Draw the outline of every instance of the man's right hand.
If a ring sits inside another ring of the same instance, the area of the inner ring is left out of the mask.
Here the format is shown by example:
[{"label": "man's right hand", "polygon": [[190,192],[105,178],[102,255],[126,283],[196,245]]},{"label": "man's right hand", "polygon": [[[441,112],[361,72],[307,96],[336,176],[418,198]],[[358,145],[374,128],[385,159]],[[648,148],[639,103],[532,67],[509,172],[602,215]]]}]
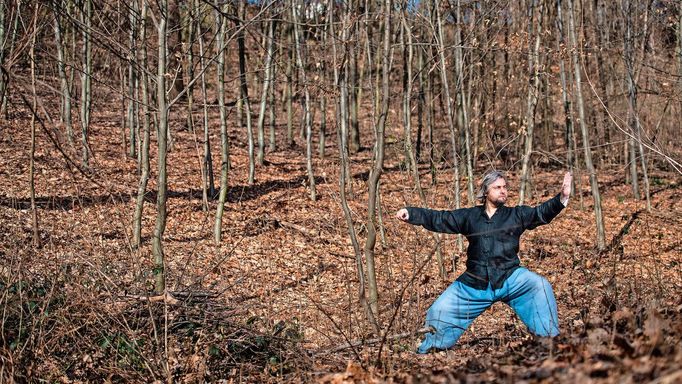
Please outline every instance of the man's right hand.
[{"label": "man's right hand", "polygon": [[402,221],[407,222],[409,219],[409,214],[407,210],[408,209],[403,208],[396,212],[396,218]]}]

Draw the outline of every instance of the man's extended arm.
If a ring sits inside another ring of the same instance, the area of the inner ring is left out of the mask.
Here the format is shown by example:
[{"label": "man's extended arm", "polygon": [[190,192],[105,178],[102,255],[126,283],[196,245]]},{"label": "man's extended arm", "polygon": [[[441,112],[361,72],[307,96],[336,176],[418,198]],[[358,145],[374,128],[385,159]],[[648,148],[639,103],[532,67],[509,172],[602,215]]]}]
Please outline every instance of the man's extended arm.
[{"label": "man's extended arm", "polygon": [[400,220],[410,224],[422,226],[428,230],[436,232],[453,234],[464,233],[465,229],[465,209],[456,210],[452,211],[434,210],[423,208],[408,207],[400,209],[395,216]]}]

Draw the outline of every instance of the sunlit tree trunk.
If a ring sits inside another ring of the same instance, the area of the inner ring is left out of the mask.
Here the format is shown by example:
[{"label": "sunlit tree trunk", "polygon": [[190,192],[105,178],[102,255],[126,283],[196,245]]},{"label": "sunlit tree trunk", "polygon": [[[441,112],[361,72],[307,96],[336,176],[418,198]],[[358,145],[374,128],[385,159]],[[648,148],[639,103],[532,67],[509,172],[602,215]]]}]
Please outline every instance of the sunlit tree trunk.
[{"label": "sunlit tree trunk", "polygon": [[[213,169],[209,130],[208,98],[207,94],[206,75],[206,65],[205,58],[204,39],[200,21],[197,25],[197,34],[198,38],[201,70],[201,91],[203,103],[203,142],[204,146],[202,166],[202,192],[205,210],[208,210],[208,198],[213,199],[215,196],[215,187],[213,173]],[[222,84],[220,81],[218,85]]]},{"label": "sunlit tree trunk", "polygon": [[[74,147],[74,137],[71,113],[71,94],[66,71],[64,48],[64,42],[60,14],[58,10],[67,11],[62,1],[55,0],[53,13],[55,18],[54,22],[55,44],[56,44],[58,73],[60,82],[61,120],[66,129],[67,140],[70,146]],[[4,41],[4,33],[0,33],[0,41]],[[0,55],[2,55],[2,50],[0,50]],[[0,4],[0,7],[5,6]],[[0,22],[1,25],[5,22]],[[4,18],[4,15],[0,17]]]},{"label": "sunlit tree trunk", "polygon": [[648,171],[645,152],[642,145],[641,128],[637,107],[637,86],[635,76],[635,60],[636,56],[634,48],[633,21],[632,19],[634,10],[630,0],[626,0],[623,5],[623,14],[625,18],[624,58],[626,70],[628,97],[628,124],[631,134],[629,138],[631,179],[633,191],[636,199],[640,199],[638,187],[638,176],[636,164],[636,149],[639,149],[639,157],[642,170],[642,181],[644,185],[644,190],[647,211],[651,211],[651,204],[649,188]]},{"label": "sunlit tree trunk", "polygon": [[163,237],[166,225],[167,179],[167,173],[166,169],[167,157],[168,108],[167,101],[166,76],[167,24],[168,0],[159,0],[157,4],[160,9],[157,26],[158,42],[158,68],[156,81],[157,85],[157,93],[158,123],[157,136],[158,151],[157,216],[152,241],[152,248],[154,259],[155,293],[162,294],[165,290],[165,259],[163,247]]},{"label": "sunlit tree trunk", "polygon": [[310,198],[314,201],[317,199],[317,195],[312,163],[312,150],[313,152],[312,133],[311,104],[309,88],[305,69],[302,45],[306,45],[298,24],[298,17],[296,8],[292,7],[292,19],[294,23],[294,35],[296,51],[296,55],[299,77],[303,85],[304,95],[304,117],[306,137],[306,166],[308,177]]},{"label": "sunlit tree trunk", "polygon": [[[557,47],[561,85],[562,89],[562,102],[564,114],[565,128],[565,138],[567,158],[567,162],[570,172],[574,172],[577,167],[576,156],[576,147],[573,120],[573,112],[569,95],[566,68],[563,51],[566,45],[564,34],[564,26],[562,4],[562,0],[556,0],[557,12],[556,20],[557,32]],[[575,195],[575,181],[571,186],[571,194]]]},{"label": "sunlit tree trunk", "polygon": [[258,151],[257,160],[259,165],[263,165],[265,156],[265,117],[269,91],[271,82],[272,82],[274,50],[275,40],[274,42],[275,30],[277,25],[275,17],[271,17],[268,23],[267,44],[267,50],[265,60],[265,70],[262,89],[259,114],[257,126],[258,132]]},{"label": "sunlit tree trunk", "polygon": [[605,247],[605,232],[600,192],[596,171],[592,159],[592,155],[590,147],[590,139],[585,119],[584,103],[583,102],[581,84],[581,74],[582,68],[577,47],[577,42],[575,30],[574,13],[578,10],[574,9],[573,0],[568,0],[569,36],[573,62],[576,103],[577,107],[582,136],[586,168],[589,175],[590,183],[594,204],[596,226],[597,246],[602,251]]},{"label": "sunlit tree trunk", "polygon": [[[149,157],[150,139],[150,113],[149,109],[150,101],[148,86],[149,86],[146,43],[142,43],[140,48],[139,63],[142,69],[140,87],[141,85],[143,122],[142,129],[142,142],[140,150],[140,177],[136,202],[135,212],[133,220],[133,246],[137,249],[141,244],[142,215],[147,185],[148,184],[150,167]],[[147,32],[146,23],[148,8],[147,1],[141,2],[140,19],[140,34],[142,42],[146,42]]]},{"label": "sunlit tree trunk", "polygon": [[[227,115],[225,105],[225,87],[224,83],[225,51],[225,39],[226,23],[221,13],[216,10],[215,15],[215,21],[217,58],[217,69],[218,101],[220,112],[221,152],[221,171],[219,195],[214,226],[214,240],[217,245],[221,243],[222,223],[225,202],[227,198],[228,182],[228,168],[229,156],[227,130]],[[223,13],[227,9],[223,8]],[[218,7],[217,1],[215,6]]]},{"label": "sunlit tree trunk", "polygon": [[543,24],[544,2],[540,1],[539,8],[537,12],[539,18],[534,34],[533,27],[536,13],[535,8],[535,2],[532,2],[528,12],[529,28],[529,36],[535,35],[532,50],[529,46],[528,59],[528,65],[530,78],[526,106],[526,113],[524,121],[524,150],[521,173],[521,180],[519,190],[519,205],[523,205],[527,194],[530,195],[530,162],[533,149],[533,142],[535,122],[535,114],[539,96],[540,78],[539,74],[540,68],[540,47]]},{"label": "sunlit tree trunk", "polygon": [[81,12],[81,23],[83,24],[82,35],[83,40],[82,49],[82,63],[83,67],[81,75],[80,115],[82,147],[82,163],[85,168],[89,168],[90,150],[88,142],[88,135],[90,120],[91,105],[92,101],[91,96],[92,56],[90,37],[92,26],[92,0],[85,0]]},{"label": "sunlit tree trunk", "polygon": [[461,26],[464,22],[461,10],[461,1],[457,0],[456,11],[457,18],[455,26],[455,64],[457,80],[457,93],[460,101],[459,105],[461,113],[461,127],[464,133],[465,166],[465,170],[467,174],[467,196],[469,205],[475,205],[474,189],[473,164],[471,145],[470,122],[469,115],[470,105],[465,86],[464,62],[462,44],[463,44]]},{"label": "sunlit tree trunk", "polygon": [[[358,295],[360,303],[366,314],[368,320],[375,332],[379,333],[379,326],[367,299],[366,289],[367,284],[364,269],[363,256],[357,236],[346,194],[349,164],[348,131],[348,86],[347,81],[350,71],[348,62],[339,63],[337,48],[337,41],[347,42],[349,35],[348,31],[351,17],[351,7],[347,7],[341,27],[341,39],[333,39],[332,45],[334,82],[339,90],[339,99],[336,104],[337,110],[337,123],[340,128],[337,132],[340,159],[339,192],[340,201],[348,229],[355,256],[356,269],[358,280]],[[333,16],[333,0],[329,0],[329,18],[330,34],[335,37]],[[344,56],[347,49],[344,45]],[[342,68],[341,74],[338,67]]]},{"label": "sunlit tree trunk", "polygon": [[[293,33],[294,29],[293,22],[290,22],[286,30],[287,36],[287,50],[285,75],[286,77],[285,98],[286,108],[287,133],[286,138],[288,148],[294,145],[293,133],[293,74],[294,48]],[[291,0],[286,3],[289,4],[293,7]],[[291,17],[291,13],[286,16]]]},{"label": "sunlit tree trunk", "polygon": [[[237,16],[235,19],[235,26],[237,29],[237,37],[239,64],[240,92],[240,99],[243,104],[246,123],[249,162],[248,183],[251,186],[255,181],[255,167],[254,146],[251,112],[248,90],[246,70],[246,60],[245,37],[244,30],[242,27],[242,21],[246,14],[246,0],[239,0]],[[240,125],[242,120],[238,118]],[[238,105],[238,110],[242,109]]]},{"label": "sunlit tree trunk", "polygon": [[[437,42],[437,49],[439,53],[439,66],[443,91],[442,97],[445,99],[446,109],[446,117],[451,141],[453,168],[454,177],[453,179],[454,189],[455,210],[461,207],[459,162],[459,158],[457,142],[457,134],[454,119],[454,114],[447,73],[445,54],[445,44],[444,40],[445,36],[443,32],[440,7],[440,2],[436,1],[434,7],[436,25],[436,29],[435,33]],[[443,260],[438,260],[440,273],[443,279],[447,276],[444,265]],[[462,251],[463,247],[463,242],[460,234],[457,236],[458,251]]]},{"label": "sunlit tree trunk", "polygon": [[136,18],[137,11],[136,6],[136,2],[131,2],[129,10],[129,35],[128,33],[129,53],[127,71],[128,92],[127,97],[127,124],[129,128],[129,147],[128,156],[132,158],[136,158],[138,136],[135,110],[136,112],[135,86],[137,73],[135,69],[136,49],[137,39],[135,26],[137,25]]},{"label": "sunlit tree trunk", "polygon": [[379,184],[383,169],[384,157],[384,145],[386,121],[389,110],[390,88],[389,89],[391,52],[391,28],[392,0],[385,0],[383,12],[383,47],[381,51],[381,63],[382,67],[381,82],[381,101],[378,119],[375,128],[374,162],[367,181],[369,197],[368,201],[367,237],[364,249],[367,266],[369,303],[374,313],[378,314],[378,288],[375,267],[375,255],[377,211],[378,197],[380,193]]}]

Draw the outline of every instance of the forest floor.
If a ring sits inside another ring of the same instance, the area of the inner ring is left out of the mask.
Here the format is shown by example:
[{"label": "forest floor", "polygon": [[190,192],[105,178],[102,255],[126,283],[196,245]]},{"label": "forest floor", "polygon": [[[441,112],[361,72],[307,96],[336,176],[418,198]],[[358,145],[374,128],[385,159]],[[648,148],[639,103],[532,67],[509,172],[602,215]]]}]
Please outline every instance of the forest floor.
[{"label": "forest floor", "polygon": [[[680,174],[652,169],[652,211],[633,199],[621,166],[602,166],[599,171],[608,250],[597,252],[592,200],[586,175],[576,175],[578,193],[550,225],[525,233],[520,253],[522,264],[550,279],[558,299],[561,335],[550,343],[534,341],[509,308],[498,303],[478,318],[453,350],[421,356],[414,353],[427,307],[464,269],[465,252],[458,250],[457,236],[442,236],[447,277],[440,278],[431,234],[393,219],[394,212],[405,205],[421,205],[411,175],[404,167],[399,126],[389,129],[385,170],[380,182],[384,232],[376,247],[381,335],[373,334],[359,303],[356,262],[338,194],[339,160],[334,134],[327,142],[327,158],[313,160],[319,200],[310,201],[303,146],[281,149],[266,154],[267,165],[256,167],[256,184],[247,184],[248,161],[243,133],[231,130],[231,167],[222,244],[213,244],[214,200],[206,213],[202,208],[199,139],[177,122],[173,125],[174,147],[168,158],[169,184],[168,220],[163,243],[166,256],[167,288],[173,297],[162,301],[152,295],[153,275],[151,240],[155,218],[156,165],[154,159],[143,223],[143,247],[131,247],[131,225],[138,181],[136,159],[126,158],[118,114],[95,113],[89,141],[94,155],[91,172],[80,173],[66,159],[79,163],[80,154],[64,144],[64,155],[49,140],[56,132],[38,127],[35,184],[41,246],[33,247],[29,184],[30,119],[26,112],[14,110],[10,120],[0,124],[0,305],[3,309],[0,380],[66,382],[101,381],[254,382],[537,382],[670,383],[682,381],[682,249],[679,230],[682,226],[682,190]],[[352,195],[349,202],[360,241],[364,245],[367,204],[366,180],[371,164],[371,151],[365,150],[352,156]],[[421,163],[420,172],[429,208],[453,208],[452,169],[441,163],[436,171],[437,181],[433,186],[427,165]],[[540,161],[533,171],[532,205],[558,193],[564,168]],[[510,163],[477,161],[476,176],[493,167],[508,169]],[[518,175],[511,172],[510,203],[517,200]],[[219,153],[213,136],[214,156]]]}]

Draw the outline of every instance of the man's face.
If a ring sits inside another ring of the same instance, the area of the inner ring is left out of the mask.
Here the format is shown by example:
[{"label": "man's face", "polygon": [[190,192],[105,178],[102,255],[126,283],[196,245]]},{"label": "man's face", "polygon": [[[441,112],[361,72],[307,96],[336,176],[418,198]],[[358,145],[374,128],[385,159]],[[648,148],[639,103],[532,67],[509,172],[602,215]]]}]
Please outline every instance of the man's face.
[{"label": "man's face", "polygon": [[506,203],[507,199],[507,187],[506,182],[504,178],[498,178],[489,186],[488,191],[486,197],[487,201],[494,205],[498,207],[502,206]]}]

